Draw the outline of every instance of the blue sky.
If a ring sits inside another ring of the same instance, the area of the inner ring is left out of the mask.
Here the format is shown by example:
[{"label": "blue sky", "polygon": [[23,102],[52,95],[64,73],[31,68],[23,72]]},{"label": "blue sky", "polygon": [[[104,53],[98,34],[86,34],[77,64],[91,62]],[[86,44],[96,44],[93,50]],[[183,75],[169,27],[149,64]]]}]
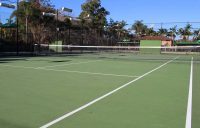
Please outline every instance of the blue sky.
[{"label": "blue sky", "polygon": [[[142,20],[146,23],[169,22],[196,22],[200,21],[200,15],[199,10],[200,0],[102,0],[102,6],[106,8],[110,13],[110,14],[107,19],[111,18],[115,20],[124,20],[129,24],[133,24],[135,20]],[[85,2],[87,0],[52,0],[53,4],[55,4],[57,8],[64,6],[68,7],[73,9],[73,14],[74,16],[78,16],[81,11],[81,4]],[[199,27],[200,27],[199,23],[192,26]],[[171,26],[173,25],[174,27],[174,24],[170,24]],[[160,25],[156,25],[159,26],[160,28]],[[167,24],[166,27],[168,27]]]},{"label": "blue sky", "polygon": [[[123,20],[127,21],[128,24],[132,24],[135,20],[142,20],[147,23],[164,22],[176,22],[195,21],[200,21],[200,17],[199,10],[200,0],[102,0],[102,6],[104,6],[110,13],[110,14],[107,19],[111,18],[115,20]],[[87,0],[51,0],[54,5],[56,5],[56,8],[59,8],[63,6],[73,9],[73,16],[78,16],[81,11],[81,4],[85,2]],[[4,8],[0,8],[0,17],[1,19],[5,19],[9,15],[10,11],[9,10]],[[200,25],[196,24],[195,25],[195,26],[200,27]]]}]

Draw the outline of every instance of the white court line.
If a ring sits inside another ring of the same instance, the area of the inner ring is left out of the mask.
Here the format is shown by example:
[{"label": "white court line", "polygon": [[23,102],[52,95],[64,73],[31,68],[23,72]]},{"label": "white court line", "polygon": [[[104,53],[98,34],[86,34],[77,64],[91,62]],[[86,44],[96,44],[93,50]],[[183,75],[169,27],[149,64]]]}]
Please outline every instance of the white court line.
[{"label": "white court line", "polygon": [[0,64],[0,66],[9,67],[13,68],[17,68],[30,69],[37,69],[34,67],[30,67],[22,66],[18,66],[10,65]]},{"label": "white court line", "polygon": [[173,58],[175,59],[169,61],[150,71],[135,79],[123,85],[108,93],[96,99],[95,99],[92,101],[74,110],[56,119],[40,127],[41,128],[47,128],[55,124],[68,117],[73,115],[78,112],[88,107],[101,100],[113,94],[122,89],[135,82],[146,76],[159,69],[178,58],[177,56],[176,58]]},{"label": "white court line", "polygon": [[96,60],[94,61],[89,61],[83,62],[71,63],[59,65],[47,66],[41,67],[37,67],[38,69],[43,68],[45,68],[58,67],[70,65],[77,65],[82,64],[96,62],[101,61],[103,60]]},{"label": "white court line", "polygon": [[100,73],[92,72],[83,72],[79,71],[65,70],[59,70],[53,69],[41,68],[31,67],[19,66],[5,65],[0,65],[1,66],[9,67],[16,68],[32,69],[39,70],[49,71],[62,72],[76,73],[81,74],[98,75],[104,76],[108,76],[123,77],[131,77],[129,78],[138,77],[140,76],[127,75],[113,74]]},{"label": "white court line", "polygon": [[112,74],[99,73],[87,72],[76,71],[68,70],[60,70],[52,69],[42,68],[41,70],[53,71],[64,72],[76,73],[83,74],[97,75],[110,76],[123,77],[140,77],[138,76],[126,75]]},{"label": "white court line", "polygon": [[193,56],[191,62],[190,77],[189,87],[188,102],[187,108],[186,123],[185,128],[192,128],[192,97],[193,83]]}]

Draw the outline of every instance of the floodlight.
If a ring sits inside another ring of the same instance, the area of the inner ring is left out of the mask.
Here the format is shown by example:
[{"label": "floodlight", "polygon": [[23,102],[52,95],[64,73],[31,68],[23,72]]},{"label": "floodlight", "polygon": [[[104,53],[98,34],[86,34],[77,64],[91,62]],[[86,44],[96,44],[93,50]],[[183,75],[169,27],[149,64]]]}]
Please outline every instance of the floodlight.
[{"label": "floodlight", "polygon": [[48,13],[44,12],[41,14],[44,16],[51,16],[52,17],[56,15],[57,14],[52,13]]},{"label": "floodlight", "polygon": [[69,12],[73,12],[71,11],[73,10],[65,7],[63,7],[62,6],[61,11]]},{"label": "floodlight", "polygon": [[4,3],[0,3],[0,6],[3,7],[14,9],[15,9],[15,5],[11,4]]}]

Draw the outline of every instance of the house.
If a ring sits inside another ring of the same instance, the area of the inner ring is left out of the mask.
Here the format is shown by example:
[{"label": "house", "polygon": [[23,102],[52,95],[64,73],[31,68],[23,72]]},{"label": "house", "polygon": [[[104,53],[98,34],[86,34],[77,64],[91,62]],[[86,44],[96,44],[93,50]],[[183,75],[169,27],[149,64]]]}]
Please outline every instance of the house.
[{"label": "house", "polygon": [[173,44],[173,40],[170,38],[162,36],[143,36],[145,37],[141,37],[140,42],[140,46],[172,46]]}]

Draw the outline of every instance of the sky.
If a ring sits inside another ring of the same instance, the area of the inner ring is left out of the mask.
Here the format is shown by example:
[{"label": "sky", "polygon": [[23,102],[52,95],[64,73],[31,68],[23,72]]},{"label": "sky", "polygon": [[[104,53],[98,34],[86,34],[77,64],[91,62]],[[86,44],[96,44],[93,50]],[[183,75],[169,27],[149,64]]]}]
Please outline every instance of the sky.
[{"label": "sky", "polygon": [[[102,0],[102,6],[106,8],[110,13],[110,15],[106,18],[110,19],[111,18],[118,21],[125,20],[129,25],[129,26],[134,23],[134,21],[138,20],[142,20],[146,23],[177,22],[200,22],[200,9],[199,11],[200,0]],[[73,16],[77,16],[80,14],[81,10],[81,4],[82,4],[87,0],[52,0],[53,4],[55,4],[57,8],[59,8],[63,6],[73,9]],[[159,27],[161,26],[160,24],[156,25],[157,24],[153,24],[149,26]],[[176,24],[166,24],[166,28],[168,26],[173,26]],[[200,24],[196,24],[192,25],[200,28]],[[165,24],[162,26],[165,27]]]},{"label": "sky", "polygon": [[[124,20],[130,25],[134,23],[134,21],[138,20],[142,20],[146,23],[177,22],[200,22],[200,17],[199,10],[200,0],[102,0],[102,6],[106,8],[110,13],[111,14],[107,17],[108,19],[112,18],[112,19],[120,21],[120,20]],[[64,6],[73,9],[73,11],[72,15],[76,17],[80,14],[81,10],[81,4],[82,4],[87,0],[51,0],[53,5],[54,4],[56,8],[60,8]],[[4,8],[0,8],[0,19],[4,19],[9,15],[10,11],[10,10]],[[200,24],[194,24],[195,27],[199,27],[200,29]],[[149,26],[156,26],[156,24],[152,24]]]}]

